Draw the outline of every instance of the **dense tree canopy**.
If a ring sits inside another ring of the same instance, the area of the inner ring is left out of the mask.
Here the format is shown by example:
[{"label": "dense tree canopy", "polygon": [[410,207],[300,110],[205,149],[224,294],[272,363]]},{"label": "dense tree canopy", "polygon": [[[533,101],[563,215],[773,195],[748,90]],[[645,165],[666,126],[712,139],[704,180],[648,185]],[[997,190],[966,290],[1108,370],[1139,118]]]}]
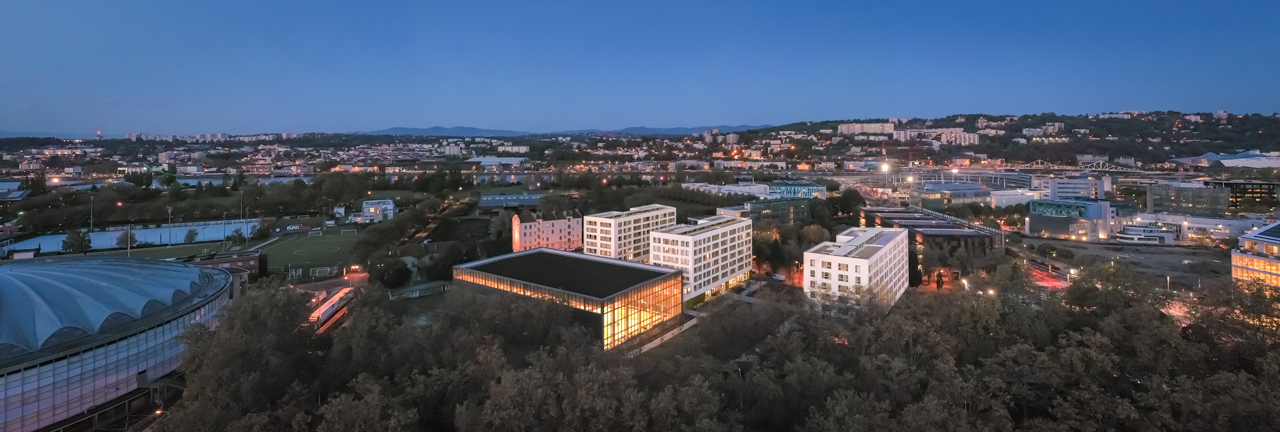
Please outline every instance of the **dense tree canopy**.
[{"label": "dense tree canopy", "polygon": [[1117,265],[1085,269],[1068,290],[1042,296],[1014,264],[1005,263],[966,292],[908,293],[889,309],[870,302],[864,309],[817,313],[788,287],[768,286],[754,305],[722,297],[706,305],[702,322],[657,349],[634,357],[598,350],[599,341],[576,323],[566,307],[505,294],[449,293],[445,305],[424,324],[407,319],[382,295],[360,295],[345,326],[319,338],[306,329],[304,299],[286,290],[259,286],[224,310],[217,332],[198,326],[187,334],[187,394],[164,425],[165,430],[398,430],[627,431],[656,430],[843,431],[862,430],[1274,430],[1280,422],[1280,317],[1277,288],[1223,281],[1206,288],[1201,299],[1178,298]]}]

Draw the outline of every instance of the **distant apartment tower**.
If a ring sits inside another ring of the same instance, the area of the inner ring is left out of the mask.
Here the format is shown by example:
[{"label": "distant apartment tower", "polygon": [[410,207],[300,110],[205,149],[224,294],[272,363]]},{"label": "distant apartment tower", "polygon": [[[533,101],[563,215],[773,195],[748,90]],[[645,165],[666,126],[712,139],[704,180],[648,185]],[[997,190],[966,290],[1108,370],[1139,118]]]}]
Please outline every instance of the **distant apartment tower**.
[{"label": "distant apartment tower", "polygon": [[727,144],[738,144],[740,137],[737,133],[731,133],[724,136],[724,142]]},{"label": "distant apartment tower", "polygon": [[851,228],[837,235],[836,242],[823,242],[804,252],[804,275],[803,290],[808,297],[821,304],[831,304],[860,306],[872,298],[885,304],[893,304],[905,291],[909,285],[908,252],[909,235],[907,229],[887,228]]},{"label": "distant apartment tower", "polygon": [[1049,180],[1050,199],[1078,198],[1097,199],[1106,199],[1106,192],[1112,192],[1111,178],[1108,176],[1101,176],[1097,177],[1077,178],[1055,178]]},{"label": "distant apartment tower", "polygon": [[838,125],[837,129],[837,133],[841,135],[872,134],[894,134],[894,123],[848,123]]},{"label": "distant apartment tower", "polygon": [[698,300],[700,296],[716,295],[747,280],[751,269],[752,253],[752,224],[749,219],[720,215],[714,215],[697,220],[694,225],[677,225],[653,231],[650,236],[651,251],[650,264],[683,270],[683,301]]},{"label": "distant apartment tower", "polygon": [[676,225],[676,208],[657,204],[651,204],[624,211],[613,211],[584,216],[583,242],[584,254],[642,262],[647,262],[650,250],[649,235],[652,231]]},{"label": "distant apartment tower", "polygon": [[583,219],[571,216],[563,217],[536,215],[528,211],[524,211],[512,216],[512,229],[513,253],[541,247],[570,251],[582,248],[582,238]]}]

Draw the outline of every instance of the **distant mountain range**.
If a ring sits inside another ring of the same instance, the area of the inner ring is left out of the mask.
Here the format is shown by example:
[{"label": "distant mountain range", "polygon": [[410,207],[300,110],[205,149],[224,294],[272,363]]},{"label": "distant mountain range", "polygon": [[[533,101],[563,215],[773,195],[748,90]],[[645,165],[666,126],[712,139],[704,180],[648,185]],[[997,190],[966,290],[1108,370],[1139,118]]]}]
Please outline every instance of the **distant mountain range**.
[{"label": "distant mountain range", "polygon": [[481,129],[469,127],[443,127],[417,128],[397,127],[360,133],[375,135],[410,135],[433,136],[462,136],[466,137],[487,136],[513,136],[549,134],[620,133],[635,135],[686,135],[698,133],[713,129],[718,129],[723,133],[733,132],[770,127],[770,125],[743,125],[733,126],[723,125],[721,126],[682,127],[663,128],[633,127],[616,130],[603,130],[593,129],[538,133],[518,131]]},{"label": "distant mountain range", "polygon": [[[607,130],[591,129],[538,133],[519,131],[485,129],[469,127],[442,127],[438,126],[426,128],[395,127],[386,129],[366,132],[351,132],[356,134],[383,135],[449,136],[462,137],[510,137],[528,135],[559,135],[601,133],[611,133],[635,135],[687,135],[700,133],[716,128],[722,133],[726,133],[773,127],[769,125],[721,125],[714,126],[657,128],[645,127],[631,127],[615,130]],[[0,130],[0,138],[29,137],[54,137],[62,139],[92,139],[97,136],[92,133],[17,132]],[[123,135],[106,134],[102,136],[108,139],[123,138]]]}]

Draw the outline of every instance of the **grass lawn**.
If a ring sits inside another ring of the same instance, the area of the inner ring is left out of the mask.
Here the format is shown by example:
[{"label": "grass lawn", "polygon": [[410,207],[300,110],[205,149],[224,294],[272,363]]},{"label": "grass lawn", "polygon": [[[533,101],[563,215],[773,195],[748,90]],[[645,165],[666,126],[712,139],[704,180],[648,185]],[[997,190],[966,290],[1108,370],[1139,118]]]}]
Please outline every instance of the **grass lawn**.
[{"label": "grass lawn", "polygon": [[286,234],[261,249],[262,253],[268,256],[267,261],[269,266],[268,271],[272,273],[284,273],[286,269],[303,269],[303,275],[309,275],[312,268],[331,267],[337,265],[346,265],[351,257],[350,249],[359,236],[354,233],[342,234],[343,228],[324,229],[322,236],[310,236],[306,234]]}]

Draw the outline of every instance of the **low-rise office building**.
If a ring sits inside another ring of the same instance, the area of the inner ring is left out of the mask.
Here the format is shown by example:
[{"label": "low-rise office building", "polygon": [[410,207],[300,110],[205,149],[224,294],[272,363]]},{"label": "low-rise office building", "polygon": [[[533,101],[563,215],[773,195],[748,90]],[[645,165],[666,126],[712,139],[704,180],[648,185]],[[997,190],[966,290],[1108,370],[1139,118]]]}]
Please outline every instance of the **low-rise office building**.
[{"label": "low-rise office building", "polygon": [[650,204],[623,211],[613,211],[584,216],[583,243],[584,252],[591,255],[642,262],[647,262],[650,250],[649,235],[652,231],[676,225],[676,208],[657,204]]},{"label": "low-rise office building", "polygon": [[919,187],[912,189],[909,194],[909,201],[911,205],[929,210],[940,211],[952,206],[963,206],[974,203],[989,207],[991,203],[991,191],[981,184],[977,183],[927,183]]},{"label": "low-rise office building", "polygon": [[582,248],[583,244],[582,239],[583,219],[574,216],[560,217],[553,215],[544,216],[527,211],[512,216],[512,233],[513,251],[518,252],[542,247],[563,250],[574,250]]},{"label": "low-rise office building", "polygon": [[1177,214],[1154,214],[1146,213],[1123,217],[1116,220],[1115,225],[1122,227],[1132,225],[1160,224],[1166,226],[1178,226],[1179,241],[1204,242],[1223,241],[1240,236],[1267,225],[1273,218],[1254,217],[1250,218],[1208,218]]},{"label": "low-rise office building", "polygon": [[1230,189],[1207,187],[1199,182],[1188,184],[1152,184],[1147,186],[1147,213],[1174,213],[1206,217],[1213,217],[1225,215],[1229,209]]},{"label": "low-rise office building", "polygon": [[1144,244],[1176,244],[1180,238],[1181,227],[1177,225],[1164,224],[1152,222],[1144,224],[1123,226],[1121,232],[1117,233],[1113,236],[1113,240],[1123,243]]},{"label": "low-rise office building", "polygon": [[1242,180],[1230,180],[1228,181],[1206,181],[1206,185],[1213,188],[1225,189],[1229,191],[1228,208],[1232,211],[1269,211],[1277,202],[1277,191],[1280,183]]},{"label": "low-rise office building", "polygon": [[460,287],[486,287],[561,304],[585,312],[582,317],[601,339],[604,349],[611,349],[681,313],[681,272],[675,269],[556,250],[540,248],[505,255],[455,266],[453,284]]},{"label": "low-rise office building", "polygon": [[700,219],[693,225],[678,225],[653,231],[650,236],[651,251],[650,262],[655,265],[678,269],[683,271],[683,300],[687,302],[718,294],[749,279],[752,257],[752,220],[722,215],[715,215]]},{"label": "low-rise office building", "polygon": [[769,183],[769,193],[777,195],[781,197],[816,198],[827,198],[827,192],[826,187],[808,181],[798,180],[780,180]]},{"label": "low-rise office building", "polygon": [[904,229],[878,228],[852,228],[837,235],[836,242],[823,242],[804,252],[804,277],[803,288],[806,295],[820,304],[861,305],[870,300],[891,304],[899,298],[909,285],[908,262],[908,232]]},{"label": "low-rise office building", "polygon": [[1054,238],[1090,241],[1105,240],[1110,238],[1114,213],[1108,201],[1079,199],[1043,199],[1029,202],[1029,215],[1026,225],[1026,235]]},{"label": "low-rise office building", "polygon": [[694,190],[717,195],[748,195],[763,199],[768,199],[780,197],[778,195],[771,193],[769,185],[753,183],[743,183],[723,185],[716,185],[704,183],[682,183],[681,188],[689,190]]},{"label": "low-rise office building", "polygon": [[991,204],[994,207],[1003,207],[1021,204],[1027,204],[1032,200],[1045,198],[1047,194],[1043,191],[1022,189],[1013,189],[1011,190],[994,190],[990,192]]}]

